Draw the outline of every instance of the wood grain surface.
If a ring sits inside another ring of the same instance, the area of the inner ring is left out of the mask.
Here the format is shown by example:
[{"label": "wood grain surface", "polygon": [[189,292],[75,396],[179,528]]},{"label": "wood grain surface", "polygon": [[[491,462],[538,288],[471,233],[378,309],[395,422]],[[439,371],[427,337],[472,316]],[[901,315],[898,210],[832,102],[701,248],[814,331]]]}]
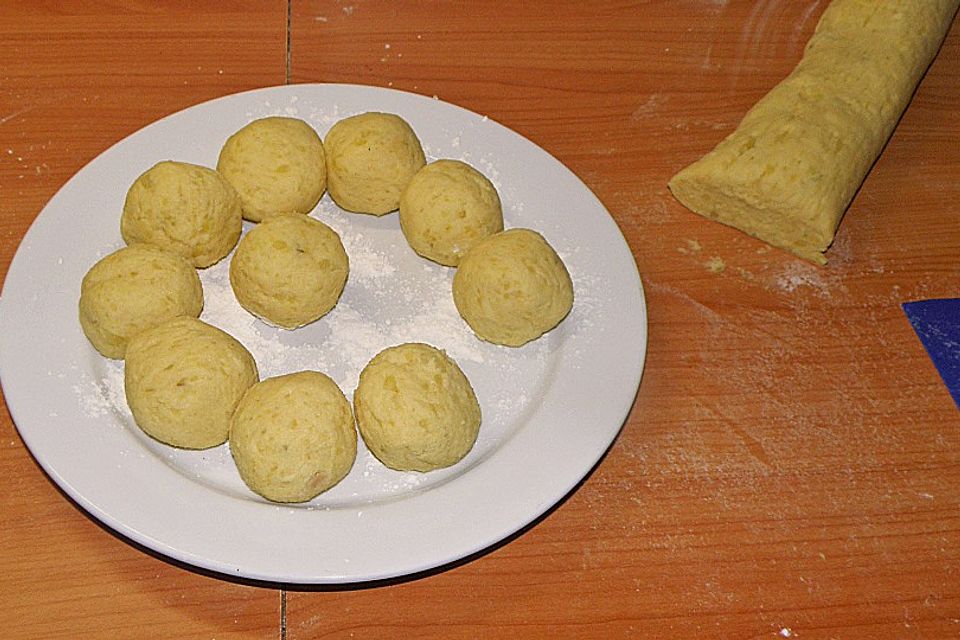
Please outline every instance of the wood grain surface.
[{"label": "wood grain surface", "polygon": [[[0,188],[0,277],[5,275],[22,236],[46,202],[72,174],[119,139],[171,112],[226,93],[284,82],[286,61],[286,2],[197,3],[184,1],[159,3],[143,2],[64,3],[0,2]],[[92,520],[56,488],[30,456],[16,432],[4,404],[0,420],[0,490],[5,498],[0,519],[0,638],[276,638],[280,632],[282,593],[233,583],[186,570],[129,544]],[[77,211],[78,228],[63,231],[82,234],[83,211]]]},{"label": "wood grain surface", "polygon": [[960,295],[960,37],[955,26],[889,144],[848,211],[822,269],[684,210],[666,191],[667,179],[730,132],[746,110],[792,68],[825,5],[825,0],[668,0],[641,2],[470,2],[254,0],[217,3],[3,3],[0,10],[0,226],[0,276],[4,276],[21,237],[44,204],[71,174],[118,139],[165,114],[214,96],[285,82],[352,82],[406,90],[456,103],[512,127],[560,159],[596,193],[624,232],[644,281],[651,324],[647,363],[636,403],[618,439],[592,474],[561,504],[519,535],[474,558],[412,579],[335,589],[241,584],[201,573],[136,548],[95,523],[59,492],[27,453],[7,413],[0,415],[0,487],[6,497],[0,521],[0,626],[9,637],[462,638],[945,638],[960,637],[960,415],[900,309],[902,301]]}]

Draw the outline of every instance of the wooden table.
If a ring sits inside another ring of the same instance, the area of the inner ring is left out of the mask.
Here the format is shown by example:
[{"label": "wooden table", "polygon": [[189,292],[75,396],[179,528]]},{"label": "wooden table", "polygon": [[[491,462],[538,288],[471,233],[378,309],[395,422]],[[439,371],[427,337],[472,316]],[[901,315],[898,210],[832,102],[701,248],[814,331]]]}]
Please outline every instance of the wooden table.
[{"label": "wooden table", "polygon": [[610,210],[632,248],[648,294],[650,337],[646,370],[634,408],[606,458],[569,498],[521,536],[468,562],[417,579],[364,588],[310,589],[236,582],[181,566],[120,539],[72,504],[32,461],[5,410],[0,415],[0,550],[0,635],[12,638],[151,637],[218,638],[416,637],[420,638],[619,637],[817,638],[960,637],[960,415],[899,307],[905,300],[960,296],[960,34],[954,28],[885,151],[845,217],[825,268],[815,267],[683,209],[664,186],[674,172],[712,147],[757,99],[794,66],[826,2],[811,0],[593,2],[285,1],[70,3],[16,1],[0,4],[0,276],[5,275],[20,240],[44,204],[73,173],[117,140],[164,115],[210,98],[260,86],[305,82],[359,82],[435,96],[497,119],[547,149],[580,176]]}]

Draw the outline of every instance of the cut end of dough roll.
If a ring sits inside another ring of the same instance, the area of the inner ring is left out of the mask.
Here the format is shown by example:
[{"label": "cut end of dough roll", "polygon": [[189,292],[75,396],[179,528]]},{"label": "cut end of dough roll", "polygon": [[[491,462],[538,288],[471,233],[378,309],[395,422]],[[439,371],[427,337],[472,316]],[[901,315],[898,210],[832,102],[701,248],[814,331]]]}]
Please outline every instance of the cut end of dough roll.
[{"label": "cut end of dough roll", "polygon": [[825,242],[817,238],[818,232],[806,220],[809,216],[802,210],[795,210],[773,200],[758,201],[748,187],[731,183],[708,175],[698,175],[698,167],[695,163],[677,175],[668,183],[673,196],[687,208],[705,217],[733,227],[765,242],[819,265],[824,265],[828,262],[823,254],[831,244],[834,228]]}]

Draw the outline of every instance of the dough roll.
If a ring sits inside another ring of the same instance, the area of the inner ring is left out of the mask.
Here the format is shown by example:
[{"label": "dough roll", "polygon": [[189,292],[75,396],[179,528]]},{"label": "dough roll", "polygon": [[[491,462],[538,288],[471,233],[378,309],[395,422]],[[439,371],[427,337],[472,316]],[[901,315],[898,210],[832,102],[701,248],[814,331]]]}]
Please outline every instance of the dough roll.
[{"label": "dough roll", "polygon": [[675,198],[694,212],[731,226],[813,262],[825,265],[824,251],[829,247],[843,214],[886,143],[948,31],[960,0],[834,0],[823,14],[797,68],[747,112],[737,129],[705,156],[678,173],[668,184]]}]

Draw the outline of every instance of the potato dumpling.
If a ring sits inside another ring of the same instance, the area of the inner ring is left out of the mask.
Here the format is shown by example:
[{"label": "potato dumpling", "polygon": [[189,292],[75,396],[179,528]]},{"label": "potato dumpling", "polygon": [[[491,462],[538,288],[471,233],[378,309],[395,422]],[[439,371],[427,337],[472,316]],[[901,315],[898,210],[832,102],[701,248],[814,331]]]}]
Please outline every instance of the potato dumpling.
[{"label": "potato dumpling", "polygon": [[203,307],[202,285],[195,269],[181,256],[150,245],[136,244],[116,251],[99,260],[82,279],[79,306],[79,318],[82,330],[94,347],[105,357],[117,359],[124,358],[129,340],[139,332],[179,316],[198,317]]},{"label": "potato dumpling", "polygon": [[348,258],[338,234],[328,226],[309,216],[290,214],[268,219],[256,226],[244,236],[231,260],[229,274],[231,286],[238,301],[246,310],[267,322],[286,329],[293,329],[316,320],[330,311],[336,304],[344,288],[349,272]]},{"label": "potato dumpling", "polygon": [[359,430],[368,448],[384,465],[397,470],[425,472],[450,466],[461,460],[472,448],[477,438],[481,421],[481,410],[472,386],[458,365],[442,351],[430,345],[419,343],[406,343],[383,350],[371,360],[362,371],[354,397],[354,404]]},{"label": "potato dumpling", "polygon": [[438,160],[425,166],[416,173],[401,195],[399,210],[401,229],[408,243],[419,255],[446,266],[457,266],[463,254],[478,241],[504,229],[501,203],[495,187],[483,174],[468,164],[457,160]]},{"label": "potato dumpling", "polygon": [[232,419],[229,439],[231,452],[241,477],[251,490],[271,501],[289,503],[308,501],[337,484],[348,474],[356,459],[357,437],[353,414],[349,403],[335,382],[323,373],[312,371],[303,371],[267,379],[251,387],[240,403]]},{"label": "potato dumpling", "polygon": [[326,188],[326,156],[323,143],[314,129],[303,120],[286,117],[268,117],[252,121],[229,137],[220,152],[216,169],[234,186],[239,195],[244,219],[257,222],[281,213],[309,213],[319,202]]},{"label": "potato dumpling", "polygon": [[349,211],[380,216],[399,208],[400,195],[416,172],[425,165],[425,157],[419,139],[406,121],[394,114],[370,112],[346,118],[335,123],[326,136],[324,143],[328,156],[328,191],[338,206]]},{"label": "potato dumpling", "polygon": [[574,297],[571,278],[563,262],[554,250],[540,234],[532,230],[519,228],[507,230],[491,236],[476,244],[462,259],[453,280],[453,299],[459,313],[480,338],[501,345],[517,347],[537,338],[559,324],[571,310]]},{"label": "potato dumpling", "polygon": [[138,426],[158,441],[177,447],[192,449],[203,449],[220,445],[227,440],[231,416],[247,389],[258,381],[258,371],[253,357],[241,343],[220,329],[194,318],[178,318],[140,333],[130,341],[125,362],[124,383],[127,402]]},{"label": "potato dumpling", "polygon": [[127,193],[121,218],[121,234],[127,244],[150,243],[183,256],[195,267],[205,268],[219,261],[231,251],[240,237],[242,224],[240,201],[236,191],[217,171],[201,166],[182,162],[164,161],[155,165],[138,177]]}]

